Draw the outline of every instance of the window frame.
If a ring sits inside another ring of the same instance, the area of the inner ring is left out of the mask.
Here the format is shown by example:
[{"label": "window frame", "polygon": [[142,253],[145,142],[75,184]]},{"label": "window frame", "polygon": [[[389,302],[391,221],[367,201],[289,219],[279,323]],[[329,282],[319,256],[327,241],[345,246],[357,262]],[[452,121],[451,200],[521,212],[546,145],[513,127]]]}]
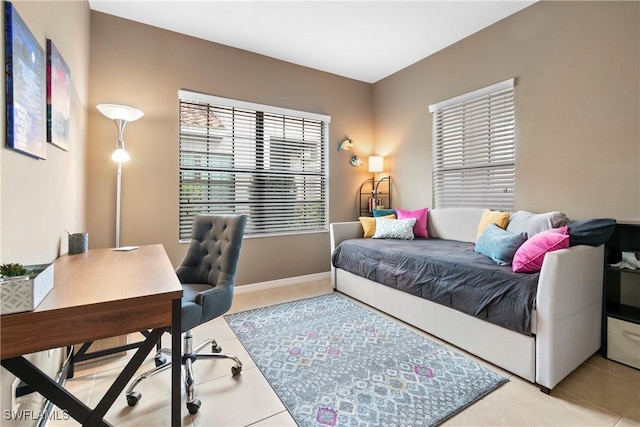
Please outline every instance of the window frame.
[{"label": "window frame", "polygon": [[[209,193],[200,199],[205,209],[191,208],[192,214],[186,213],[190,207],[197,206],[198,202],[185,202],[183,190],[188,172],[197,175],[197,168],[183,164],[183,156],[189,151],[185,148],[191,135],[194,146],[201,150],[203,158],[213,163],[217,157],[228,155],[233,166],[226,181],[231,193],[229,209],[221,213],[245,213],[249,216],[245,238],[256,238],[328,232],[329,208],[329,154],[328,145],[330,116],[326,115],[225,98],[186,90],[178,90],[179,114],[178,132],[179,170],[178,234],[180,243],[188,242],[190,238],[192,218],[198,212],[211,212],[215,201],[215,183],[203,186]],[[211,124],[208,117],[205,125],[199,126],[200,135],[183,129],[183,108],[191,102],[208,111],[229,110],[230,116],[222,116],[227,125],[232,122],[232,131],[226,128],[219,117],[212,113],[219,125]],[[283,203],[273,185],[261,187],[255,179],[260,176],[266,180],[282,181],[289,178],[294,183],[303,182],[303,189],[298,189],[297,194],[308,191],[308,181],[312,179],[316,198],[291,199],[289,203]],[[321,203],[321,216],[311,216],[311,225],[304,221],[305,215],[296,213],[294,205],[317,206]],[[314,159],[310,164],[313,170],[304,172],[305,160],[300,160],[296,163],[297,169],[293,168],[295,153],[305,154],[305,144],[309,145],[310,156]],[[293,221],[282,221],[282,229],[278,230],[276,209],[285,209],[291,207]],[[209,137],[213,137],[211,145],[229,144],[230,154],[208,152]],[[245,131],[252,136],[243,140],[236,153],[236,142],[243,138],[236,136],[236,125],[253,127]],[[262,227],[253,221],[261,207],[266,209],[266,218],[273,221]],[[283,135],[267,134],[267,126],[276,123],[282,126]],[[217,172],[214,168],[206,172],[210,178],[217,173],[223,176],[225,172]],[[286,134],[291,131],[302,133],[300,140]],[[219,180],[219,194],[225,194],[223,181]],[[244,193],[245,200],[238,201],[238,193]],[[311,138],[305,136],[305,130],[310,128]],[[235,112],[241,116],[236,123]],[[193,155],[197,156],[197,149],[193,148]],[[236,179],[240,174],[245,179]],[[288,143],[292,147],[284,150]],[[246,166],[248,160],[253,166]],[[244,166],[235,164],[244,162]]]},{"label": "window frame", "polygon": [[515,79],[512,78],[435,104],[429,105],[429,110],[432,115],[432,141],[433,163],[432,184],[434,208],[465,207],[480,207],[501,210],[513,210],[515,206],[516,151],[515,128]]}]

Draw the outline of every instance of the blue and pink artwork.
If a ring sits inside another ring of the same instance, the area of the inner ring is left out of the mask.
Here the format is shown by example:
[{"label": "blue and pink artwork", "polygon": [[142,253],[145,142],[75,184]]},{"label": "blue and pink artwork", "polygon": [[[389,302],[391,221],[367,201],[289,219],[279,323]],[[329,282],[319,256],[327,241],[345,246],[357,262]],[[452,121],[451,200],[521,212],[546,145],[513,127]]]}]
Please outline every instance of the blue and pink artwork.
[{"label": "blue and pink artwork", "polygon": [[71,91],[70,70],[52,40],[47,38],[47,141],[60,148],[66,151],[69,151],[69,125],[71,105]]},{"label": "blue and pink artwork", "polygon": [[4,2],[5,24],[6,85],[6,110],[7,115],[6,132],[7,147],[40,159],[46,159],[46,115],[45,102],[46,78],[45,74],[46,68],[44,51],[10,2]]}]

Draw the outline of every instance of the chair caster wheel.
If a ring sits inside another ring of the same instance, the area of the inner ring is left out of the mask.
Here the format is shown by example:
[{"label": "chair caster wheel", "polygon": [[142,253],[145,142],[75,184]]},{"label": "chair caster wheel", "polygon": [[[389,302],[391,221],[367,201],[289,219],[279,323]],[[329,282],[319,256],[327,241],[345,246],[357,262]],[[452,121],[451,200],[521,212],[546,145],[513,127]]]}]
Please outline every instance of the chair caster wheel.
[{"label": "chair caster wheel", "polygon": [[242,366],[239,366],[235,365],[237,366],[232,366],[231,370],[232,374],[234,377],[240,374],[242,370]]},{"label": "chair caster wheel", "polygon": [[138,392],[134,391],[126,395],[127,402],[128,406],[132,407],[136,405],[141,398],[142,397],[140,392]]},{"label": "chair caster wheel", "polygon": [[192,415],[196,414],[198,411],[201,405],[201,401],[198,399],[194,399],[194,401],[190,403],[187,402],[186,407],[187,405],[188,412]]},{"label": "chair caster wheel", "polygon": [[167,361],[165,357],[155,357],[154,362],[155,362],[155,366],[158,367],[162,366],[167,363]]},{"label": "chair caster wheel", "polygon": [[222,349],[223,348],[219,345],[214,343],[211,348],[212,353],[221,353]]}]

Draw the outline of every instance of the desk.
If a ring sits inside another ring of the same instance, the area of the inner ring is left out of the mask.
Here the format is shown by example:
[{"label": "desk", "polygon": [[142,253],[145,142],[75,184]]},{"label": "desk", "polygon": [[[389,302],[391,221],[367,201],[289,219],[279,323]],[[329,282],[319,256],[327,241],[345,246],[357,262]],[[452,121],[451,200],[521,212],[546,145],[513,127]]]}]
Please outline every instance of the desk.
[{"label": "desk", "polygon": [[[182,288],[166,253],[161,245],[150,245],[126,252],[103,249],[91,250],[83,254],[61,256],[54,263],[54,288],[34,311],[3,315],[0,324],[1,354],[2,366],[24,381],[83,425],[109,426],[103,417],[169,325],[180,331],[180,319]],[[141,331],[152,331],[93,411],[24,358],[24,354]],[[180,334],[172,334],[172,400],[171,424],[177,426],[181,425],[180,369],[181,365]]]}]

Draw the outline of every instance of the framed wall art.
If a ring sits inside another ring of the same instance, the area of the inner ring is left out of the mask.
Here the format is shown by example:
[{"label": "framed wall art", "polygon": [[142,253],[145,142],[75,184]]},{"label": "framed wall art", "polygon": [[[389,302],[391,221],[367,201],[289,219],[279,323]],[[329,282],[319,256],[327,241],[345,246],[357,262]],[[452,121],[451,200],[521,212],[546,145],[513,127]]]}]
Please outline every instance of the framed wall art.
[{"label": "framed wall art", "polygon": [[52,40],[47,39],[46,45],[47,55],[47,72],[46,76],[47,86],[47,142],[51,143],[56,146],[66,151],[69,151],[69,126],[71,102],[71,91],[70,70]]},{"label": "framed wall art", "polygon": [[7,147],[40,159],[46,159],[46,106],[45,101],[46,81],[45,74],[46,68],[44,51],[10,2],[4,1],[5,25],[6,95],[6,139]]}]

